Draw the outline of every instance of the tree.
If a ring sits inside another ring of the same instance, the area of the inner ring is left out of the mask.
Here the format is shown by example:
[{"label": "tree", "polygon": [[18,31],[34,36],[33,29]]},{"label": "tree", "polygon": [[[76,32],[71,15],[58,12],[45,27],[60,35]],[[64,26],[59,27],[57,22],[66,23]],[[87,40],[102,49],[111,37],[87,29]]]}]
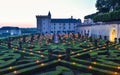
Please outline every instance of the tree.
[{"label": "tree", "polygon": [[100,13],[104,13],[109,12],[110,8],[108,1],[109,2],[108,0],[97,0],[96,5],[96,7],[99,12]]},{"label": "tree", "polygon": [[113,11],[117,9],[118,9],[118,8],[120,5],[120,0],[97,0],[96,5],[97,10],[101,13],[105,13],[110,11],[113,10]]}]

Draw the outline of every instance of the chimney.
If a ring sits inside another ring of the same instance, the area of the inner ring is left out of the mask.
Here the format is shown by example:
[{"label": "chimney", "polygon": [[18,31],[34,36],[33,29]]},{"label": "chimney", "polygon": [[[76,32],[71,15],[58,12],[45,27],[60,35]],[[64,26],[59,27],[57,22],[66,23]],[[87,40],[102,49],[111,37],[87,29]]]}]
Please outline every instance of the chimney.
[{"label": "chimney", "polygon": [[71,19],[73,19],[73,16],[71,16]]}]

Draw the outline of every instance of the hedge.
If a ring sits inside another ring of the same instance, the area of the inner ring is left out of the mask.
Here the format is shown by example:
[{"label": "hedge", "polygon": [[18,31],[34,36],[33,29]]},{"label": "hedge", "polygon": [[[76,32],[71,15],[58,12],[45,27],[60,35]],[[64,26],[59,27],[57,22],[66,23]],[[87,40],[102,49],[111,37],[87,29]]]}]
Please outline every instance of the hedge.
[{"label": "hedge", "polygon": [[119,21],[120,19],[120,10],[116,11],[110,12],[109,13],[99,14],[93,17],[94,22],[102,21],[103,22],[115,21]]}]

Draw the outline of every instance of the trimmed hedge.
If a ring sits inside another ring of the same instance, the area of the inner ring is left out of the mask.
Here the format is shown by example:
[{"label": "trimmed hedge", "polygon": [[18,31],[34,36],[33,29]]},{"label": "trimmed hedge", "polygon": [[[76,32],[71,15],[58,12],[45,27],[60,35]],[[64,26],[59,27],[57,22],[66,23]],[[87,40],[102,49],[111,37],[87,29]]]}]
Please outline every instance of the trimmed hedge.
[{"label": "trimmed hedge", "polygon": [[104,22],[115,21],[119,21],[120,19],[120,10],[116,11],[115,11],[107,13],[97,15],[93,17],[93,20],[96,22],[100,21]]}]

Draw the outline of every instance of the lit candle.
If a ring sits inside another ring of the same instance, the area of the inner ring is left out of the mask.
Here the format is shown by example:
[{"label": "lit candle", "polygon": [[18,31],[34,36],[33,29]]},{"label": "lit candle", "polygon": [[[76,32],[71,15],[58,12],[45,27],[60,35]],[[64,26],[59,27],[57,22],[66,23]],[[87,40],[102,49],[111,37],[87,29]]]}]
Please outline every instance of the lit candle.
[{"label": "lit candle", "polygon": [[74,65],[77,63],[73,62],[71,63]]},{"label": "lit candle", "polygon": [[14,67],[10,66],[9,69],[12,69]]},{"label": "lit candle", "polygon": [[73,54],[76,52],[71,52]]},{"label": "lit candle", "polygon": [[115,72],[113,73],[116,75],[119,73]]},{"label": "lit candle", "polygon": [[117,67],[117,69],[120,69],[120,67]]},{"label": "lit candle", "polygon": [[92,66],[88,66],[89,69],[92,69]]},{"label": "lit candle", "polygon": [[43,63],[41,63],[40,66],[45,66],[45,64]]},{"label": "lit candle", "polygon": [[31,51],[30,54],[33,54]]},{"label": "lit candle", "polygon": [[44,55],[41,55],[41,57],[44,57]]},{"label": "lit candle", "polygon": [[58,61],[61,61],[61,59],[58,59]]},{"label": "lit candle", "polygon": [[80,53],[78,53],[77,56],[80,56]]},{"label": "lit candle", "polygon": [[36,63],[39,63],[39,60],[36,60]]},{"label": "lit candle", "polygon": [[95,62],[93,62],[93,64],[98,64]]},{"label": "lit candle", "polygon": [[16,71],[12,72],[15,74],[18,72]]},{"label": "lit candle", "polygon": [[92,52],[92,50],[89,51]]}]

